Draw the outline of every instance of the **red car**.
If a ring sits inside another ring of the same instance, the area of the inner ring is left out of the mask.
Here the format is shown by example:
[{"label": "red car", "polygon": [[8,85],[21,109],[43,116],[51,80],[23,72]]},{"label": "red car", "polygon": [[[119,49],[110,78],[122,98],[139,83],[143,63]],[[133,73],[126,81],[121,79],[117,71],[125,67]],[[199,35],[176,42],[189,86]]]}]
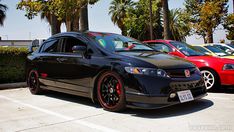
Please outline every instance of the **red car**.
[{"label": "red car", "polygon": [[171,55],[180,57],[185,59],[195,64],[200,70],[204,78],[207,89],[211,89],[220,88],[220,85],[225,85],[234,86],[234,60],[232,59],[223,58],[219,58],[211,56],[206,55],[195,50],[191,45],[184,43],[176,41],[170,40],[149,40],[151,41],[146,41],[144,42],[150,45],[150,46],[159,51],[167,53]]}]

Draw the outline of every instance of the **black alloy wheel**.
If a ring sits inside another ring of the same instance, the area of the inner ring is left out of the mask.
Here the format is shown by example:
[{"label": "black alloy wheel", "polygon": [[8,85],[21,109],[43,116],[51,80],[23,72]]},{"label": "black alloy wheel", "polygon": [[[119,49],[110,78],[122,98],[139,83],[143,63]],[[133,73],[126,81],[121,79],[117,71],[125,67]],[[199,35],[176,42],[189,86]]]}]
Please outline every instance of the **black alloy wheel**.
[{"label": "black alloy wheel", "polygon": [[124,108],[126,107],[125,94],[124,86],[121,78],[117,73],[109,71],[107,72],[106,72],[102,75],[101,76],[98,81],[97,92],[98,95],[97,95],[100,105],[106,110],[116,112],[126,109]]},{"label": "black alloy wheel", "polygon": [[41,94],[42,90],[40,87],[39,79],[38,76],[38,72],[36,70],[32,70],[29,72],[28,79],[28,85],[29,89],[32,94]]}]

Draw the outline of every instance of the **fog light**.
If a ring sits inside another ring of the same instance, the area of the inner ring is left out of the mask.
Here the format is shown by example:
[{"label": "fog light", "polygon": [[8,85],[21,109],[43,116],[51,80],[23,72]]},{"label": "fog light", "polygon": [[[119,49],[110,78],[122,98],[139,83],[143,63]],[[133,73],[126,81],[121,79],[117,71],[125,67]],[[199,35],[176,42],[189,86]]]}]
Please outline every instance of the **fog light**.
[{"label": "fog light", "polygon": [[171,93],[170,96],[170,98],[175,98],[176,97],[176,93]]}]

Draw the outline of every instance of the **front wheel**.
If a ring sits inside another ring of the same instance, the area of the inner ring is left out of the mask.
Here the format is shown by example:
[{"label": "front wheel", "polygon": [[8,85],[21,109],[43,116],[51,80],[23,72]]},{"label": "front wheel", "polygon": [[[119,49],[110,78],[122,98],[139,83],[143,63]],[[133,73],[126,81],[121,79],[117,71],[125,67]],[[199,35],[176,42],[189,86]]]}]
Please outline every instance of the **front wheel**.
[{"label": "front wheel", "polygon": [[126,106],[125,95],[124,85],[121,78],[118,74],[114,72],[109,71],[102,74],[98,81],[97,90],[97,94],[98,100],[100,104],[105,110],[112,111],[116,112],[125,109]]},{"label": "front wheel", "polygon": [[218,74],[214,71],[212,70],[201,70],[201,73],[204,79],[206,88],[208,89],[206,90],[214,90],[214,89],[219,87],[220,86]]},{"label": "front wheel", "polygon": [[39,81],[38,72],[35,70],[31,70],[29,73],[27,81],[28,81],[28,85],[29,89],[32,94],[41,94],[42,92],[42,88],[41,90]]}]

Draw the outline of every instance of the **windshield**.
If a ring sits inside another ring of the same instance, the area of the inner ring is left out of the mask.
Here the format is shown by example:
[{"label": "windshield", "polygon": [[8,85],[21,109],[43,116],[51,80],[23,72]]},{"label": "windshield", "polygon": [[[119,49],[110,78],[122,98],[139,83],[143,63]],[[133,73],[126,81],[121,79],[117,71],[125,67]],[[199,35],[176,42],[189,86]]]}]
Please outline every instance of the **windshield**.
[{"label": "windshield", "polygon": [[176,41],[171,41],[173,42],[169,42],[174,46],[181,52],[185,55],[188,56],[202,56],[206,54],[200,52],[195,48],[192,46],[188,44]]},{"label": "windshield", "polygon": [[197,49],[195,50],[199,50],[197,51],[204,53],[208,53],[210,52],[206,49],[202,47],[198,46],[194,46],[193,47]]},{"label": "windshield", "polygon": [[212,46],[203,46],[216,54],[223,56],[228,55],[228,54],[224,52],[224,51],[216,47]]},{"label": "windshield", "polygon": [[101,33],[88,33],[87,35],[97,41],[99,45],[100,46],[105,49],[112,52],[116,52],[133,51],[155,51],[155,50],[148,46],[144,44],[139,41],[132,38],[127,37],[120,35],[115,34]]}]

